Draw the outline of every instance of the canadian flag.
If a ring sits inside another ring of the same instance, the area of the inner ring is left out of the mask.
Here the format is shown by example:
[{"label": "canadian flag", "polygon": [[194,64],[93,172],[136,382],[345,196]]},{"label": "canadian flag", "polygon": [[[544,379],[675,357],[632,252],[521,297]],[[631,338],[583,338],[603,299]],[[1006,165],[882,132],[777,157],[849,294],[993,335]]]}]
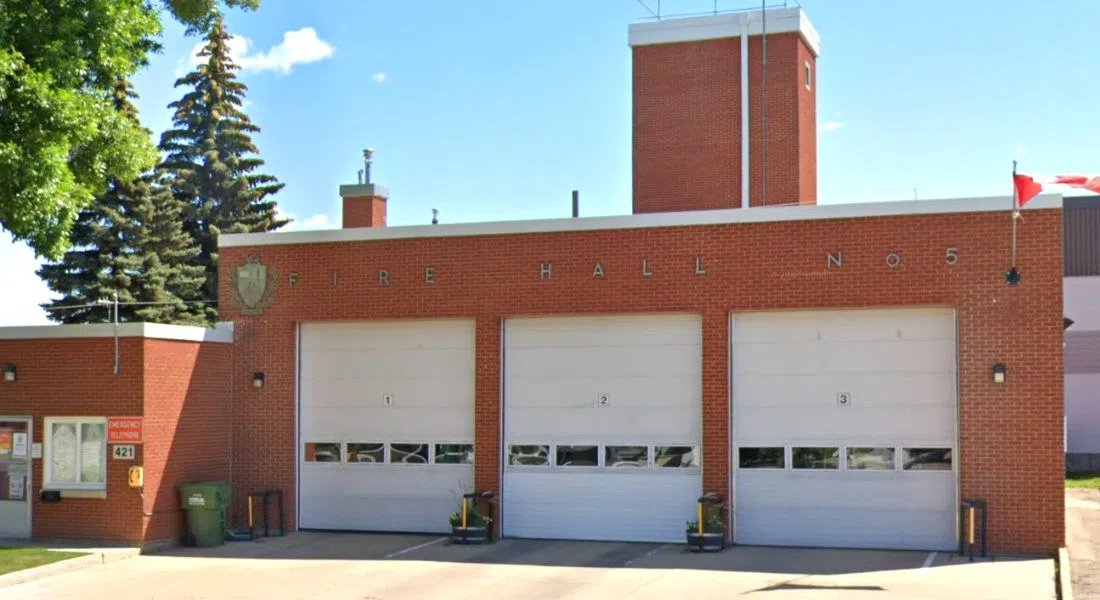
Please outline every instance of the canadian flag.
[{"label": "canadian flag", "polygon": [[1013,174],[1019,207],[1023,205],[1042,191],[1044,185],[1065,185],[1085,189],[1100,194],[1100,176],[1091,176],[1067,175],[1047,177],[1036,177],[1019,174]]}]

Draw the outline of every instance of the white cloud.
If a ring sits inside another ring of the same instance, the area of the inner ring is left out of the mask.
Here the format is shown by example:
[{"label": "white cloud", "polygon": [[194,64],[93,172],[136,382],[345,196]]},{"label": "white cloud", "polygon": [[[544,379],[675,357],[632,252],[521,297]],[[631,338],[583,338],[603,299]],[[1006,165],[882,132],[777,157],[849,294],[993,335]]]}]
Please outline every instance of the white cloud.
[{"label": "white cloud", "polygon": [[309,217],[303,218],[298,218],[295,214],[285,212],[279,209],[278,214],[280,218],[287,218],[292,221],[278,231],[295,231],[312,230],[335,229],[336,225],[332,221],[326,213],[317,213]]},{"label": "white cloud", "polygon": [[[330,58],[336,50],[333,46],[321,39],[313,28],[306,27],[301,29],[284,33],[282,42],[266,51],[256,51],[252,40],[239,35],[232,36],[228,43],[231,58],[246,73],[257,73],[269,70],[280,75],[289,75],[296,65],[313,63]],[[198,56],[206,42],[195,44],[186,62],[182,60],[176,75],[182,75],[186,70],[203,62],[203,58]]]},{"label": "white cloud", "polygon": [[383,72],[378,72],[373,75],[373,80],[378,84],[383,84],[387,82],[388,78],[387,73]]},{"label": "white cloud", "polygon": [[1015,152],[1018,154],[1023,154],[1027,152],[1027,148],[1025,145],[1021,144],[1017,144],[1015,147]]},{"label": "white cloud", "polygon": [[16,326],[49,324],[46,313],[39,305],[52,299],[53,295],[36,273],[40,263],[30,248],[24,244],[13,242],[4,231],[0,229],[0,281],[4,282],[5,292],[0,295],[0,326]]},{"label": "white cloud", "polygon": [[843,127],[844,123],[841,121],[829,121],[823,124],[823,129],[827,131],[834,131],[839,129]]}]

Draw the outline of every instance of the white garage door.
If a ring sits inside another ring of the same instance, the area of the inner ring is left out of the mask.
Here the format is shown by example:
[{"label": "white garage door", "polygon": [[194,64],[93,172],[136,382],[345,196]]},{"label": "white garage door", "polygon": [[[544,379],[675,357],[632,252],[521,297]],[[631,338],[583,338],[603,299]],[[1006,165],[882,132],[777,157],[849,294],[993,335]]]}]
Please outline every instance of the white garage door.
[{"label": "white garage door", "polygon": [[693,517],[700,492],[701,320],[694,315],[516,319],[505,321],[504,482],[503,534],[514,537],[638,541],[682,541],[685,521]]},{"label": "white garage door", "polygon": [[304,528],[378,531],[447,532],[447,516],[455,511],[462,488],[471,491],[473,483],[474,387],[474,325],[472,321],[397,322],[302,324],[300,335],[300,526]]},{"label": "white garage door", "polygon": [[950,549],[956,545],[956,353],[954,312],[948,309],[879,310],[746,314],[733,317],[733,424],[735,447],[735,542],[749,544],[916,549]]}]

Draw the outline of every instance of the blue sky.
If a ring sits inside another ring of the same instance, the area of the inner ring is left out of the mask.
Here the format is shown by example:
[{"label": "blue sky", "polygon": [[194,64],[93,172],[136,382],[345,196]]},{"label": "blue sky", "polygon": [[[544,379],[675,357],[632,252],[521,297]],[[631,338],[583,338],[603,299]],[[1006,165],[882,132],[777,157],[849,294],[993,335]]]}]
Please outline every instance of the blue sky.
[{"label": "blue sky", "polygon": [[[270,172],[288,185],[276,199],[298,229],[334,227],[340,222],[338,185],[355,182],[364,146],[376,149],[373,180],[390,188],[389,225],[427,224],[436,206],[443,222],[544,218],[569,215],[571,189],[581,190],[583,216],[630,213],[631,66],[626,27],[650,14],[637,0],[327,0],[323,2],[264,0],[258,12],[229,11],[226,24],[239,40],[242,79],[249,87],[247,111],[264,131],[255,138]],[[1011,160],[1018,159],[1022,173],[1099,173],[1100,79],[1095,76],[1100,50],[1095,34],[1100,4],[1090,0],[1054,0],[1022,10],[991,0],[858,1],[854,0],[800,0],[823,41],[818,67],[818,172],[820,204],[899,200],[937,198],[1010,194]],[[143,120],[157,134],[169,125],[168,104],[183,93],[171,85],[186,68],[197,39],[184,37],[181,27],[169,23],[163,38],[164,51],[136,78]],[[11,292],[0,299],[0,325],[44,323],[46,317],[36,305],[48,297],[29,250],[0,238],[0,277]],[[714,0],[662,0],[665,14],[714,10]],[[718,0],[719,10],[750,7],[750,2]]]}]

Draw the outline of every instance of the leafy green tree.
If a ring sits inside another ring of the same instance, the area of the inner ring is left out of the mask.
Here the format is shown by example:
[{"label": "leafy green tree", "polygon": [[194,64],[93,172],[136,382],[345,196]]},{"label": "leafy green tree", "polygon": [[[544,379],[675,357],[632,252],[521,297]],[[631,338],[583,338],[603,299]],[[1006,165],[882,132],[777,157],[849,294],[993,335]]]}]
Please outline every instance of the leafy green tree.
[{"label": "leafy green tree", "polygon": [[181,99],[169,105],[174,111],[172,128],[162,134],[160,148],[165,157],[161,167],[171,175],[173,192],[185,203],[184,228],[194,239],[200,250],[199,262],[207,269],[202,299],[207,302],[209,320],[216,318],[218,292],[217,269],[217,236],[221,233],[244,233],[272,231],[288,223],[279,217],[272,196],[285,186],[274,177],[259,171],[264,164],[250,136],[260,130],[241,109],[247,88],[236,76],[238,66],[230,59],[228,43],[230,36],[220,18],[216,18],[207,35],[207,42],[199,56],[204,60],[194,71],[177,80],[174,86],[189,88]]},{"label": "leafy green tree", "polygon": [[[155,38],[161,33],[160,6],[193,32],[206,30],[217,15],[217,0],[0,0],[0,225],[18,240],[27,241],[39,255],[58,259],[67,246],[69,230],[78,212],[97,194],[105,192],[109,178],[128,182],[155,164],[157,156],[147,134],[113,108],[110,93],[116,77],[128,78],[147,64],[149,53],[160,50]],[[224,0],[224,5],[256,9],[259,0]]]},{"label": "leafy green tree", "polygon": [[[204,309],[184,300],[197,297],[204,278],[202,267],[195,262],[198,251],[182,228],[180,203],[165,186],[159,184],[151,174],[126,182],[110,179],[106,191],[80,212],[71,230],[71,247],[59,261],[42,265],[38,274],[60,298],[43,305],[53,320],[63,323],[106,322],[110,317],[115,298],[119,303],[119,320],[126,322],[139,320],[166,323],[196,324],[204,321]],[[118,79],[114,87],[113,96],[114,109],[124,118],[138,123],[137,110],[132,101],[136,97],[126,79]]]}]

